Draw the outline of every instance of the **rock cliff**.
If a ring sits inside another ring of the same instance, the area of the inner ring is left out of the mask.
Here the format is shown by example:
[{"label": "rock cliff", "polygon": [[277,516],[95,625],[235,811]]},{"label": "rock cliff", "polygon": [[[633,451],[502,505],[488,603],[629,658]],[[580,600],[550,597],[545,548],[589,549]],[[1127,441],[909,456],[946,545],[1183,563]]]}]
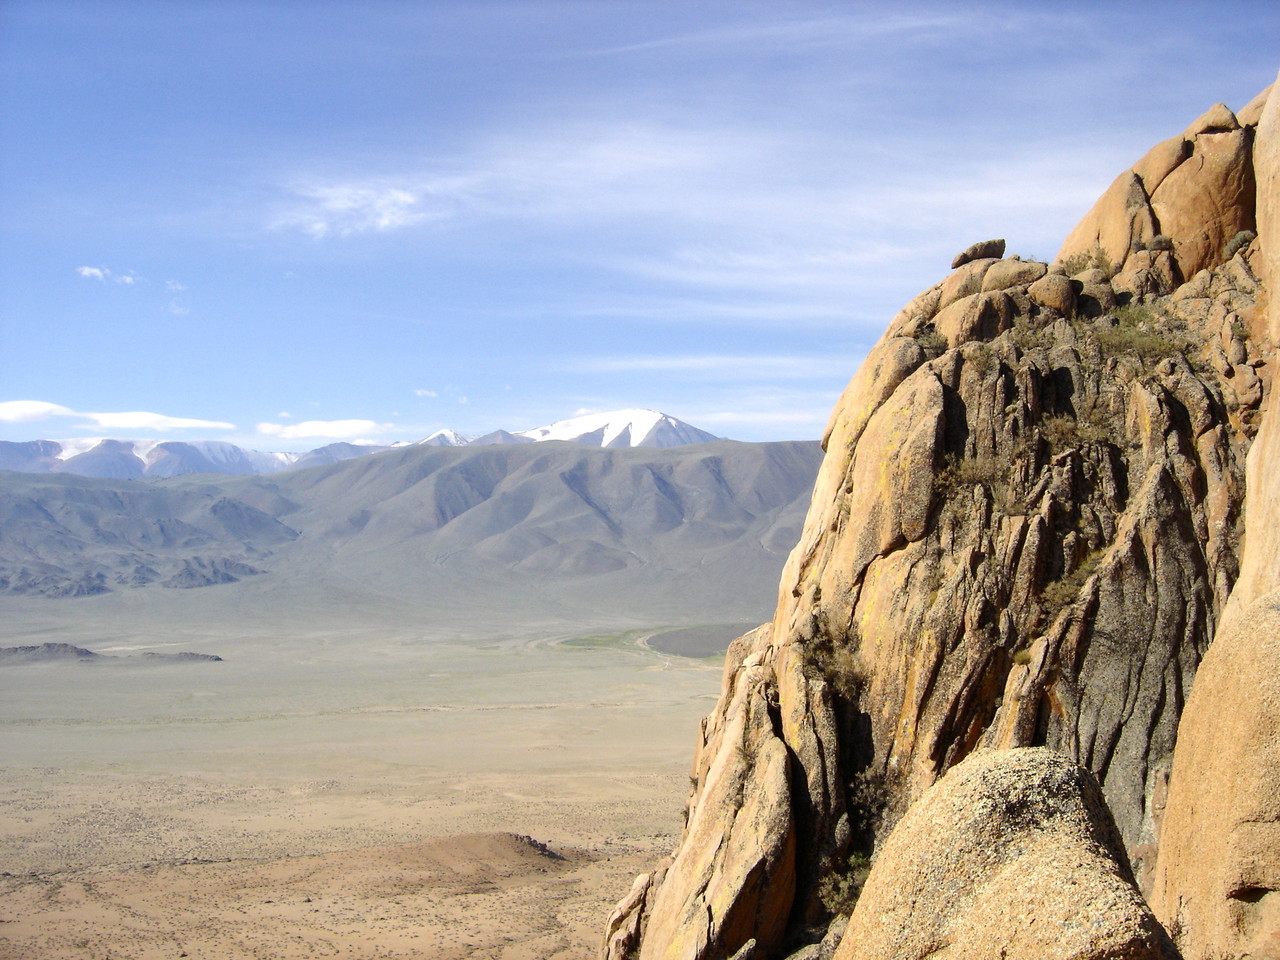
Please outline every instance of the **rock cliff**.
[{"label": "rock cliff", "polygon": [[[1117,181],[1071,234],[1053,265],[1006,257],[1003,241],[979,242],[957,256],[953,272],[900,310],[847,388],[823,438],[826,454],[801,538],[784,571],[774,620],[730,647],[719,704],[701,728],[685,831],[674,858],[641,879],[611,917],[603,956],[692,960],[821,955],[874,858],[871,890],[906,881],[879,859],[896,822],[949,769],[985,748],[1047,747],[1095,776],[1120,838],[1109,875],[1149,889],[1178,726],[1194,678],[1241,572],[1246,455],[1257,431],[1272,337],[1263,310],[1262,259],[1280,249],[1280,235],[1256,199],[1275,179],[1254,157],[1263,96],[1237,114],[1218,104],[1179,136],[1158,145]],[[1140,951],[1118,948],[1074,956],[1160,956],[1167,947],[1152,940]],[[839,957],[932,955],[855,949],[846,934]]]},{"label": "rock cliff", "polygon": [[[1159,917],[1174,934],[1187,960],[1214,960],[1219,957],[1280,958],[1280,588],[1280,408],[1272,394],[1248,462],[1248,525],[1241,572],[1222,626],[1200,670],[1179,731],[1166,817],[1162,827],[1152,903]],[[1269,291],[1280,285],[1280,98],[1269,99],[1259,127],[1255,164],[1258,193],[1259,232],[1266,242],[1260,266]],[[1280,342],[1280,298],[1272,294],[1264,319],[1271,342]]]}]

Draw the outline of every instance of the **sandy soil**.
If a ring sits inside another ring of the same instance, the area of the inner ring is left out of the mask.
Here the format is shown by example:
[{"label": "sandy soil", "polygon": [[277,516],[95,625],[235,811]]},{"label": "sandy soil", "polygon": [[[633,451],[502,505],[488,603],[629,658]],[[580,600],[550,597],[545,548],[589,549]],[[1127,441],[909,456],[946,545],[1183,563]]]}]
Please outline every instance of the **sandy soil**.
[{"label": "sandy soil", "polygon": [[[437,642],[428,636],[284,636],[240,642],[211,635],[177,645],[226,658],[224,663],[150,664],[131,662],[14,667],[0,675],[0,733],[4,740],[0,795],[0,957],[7,958],[483,958],[593,958],[608,911],[638,873],[671,850],[679,825],[697,721],[714,702],[719,664],[671,656],[645,647],[638,632],[587,633],[579,637],[495,637]],[[175,647],[174,641],[81,643],[103,652]]]}]

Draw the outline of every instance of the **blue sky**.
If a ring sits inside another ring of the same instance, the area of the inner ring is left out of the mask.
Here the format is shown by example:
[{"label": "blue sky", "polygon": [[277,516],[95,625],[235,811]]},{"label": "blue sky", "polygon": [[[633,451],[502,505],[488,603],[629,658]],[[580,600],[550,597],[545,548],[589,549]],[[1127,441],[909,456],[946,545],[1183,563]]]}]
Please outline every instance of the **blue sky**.
[{"label": "blue sky", "polygon": [[815,438],[855,366],[901,304],[946,273],[952,254],[974,240],[1006,236],[1010,252],[1050,259],[1068,230],[1119,171],[1220,99],[1237,109],[1272,80],[1280,63],[1280,8],[1274,3],[1093,3],[546,2],[296,2],[0,0],[0,439],[87,436],[228,440],[259,449],[306,449],[337,439],[414,440],[444,426],[466,433],[528,428],[585,411],[650,406],[736,440]]}]

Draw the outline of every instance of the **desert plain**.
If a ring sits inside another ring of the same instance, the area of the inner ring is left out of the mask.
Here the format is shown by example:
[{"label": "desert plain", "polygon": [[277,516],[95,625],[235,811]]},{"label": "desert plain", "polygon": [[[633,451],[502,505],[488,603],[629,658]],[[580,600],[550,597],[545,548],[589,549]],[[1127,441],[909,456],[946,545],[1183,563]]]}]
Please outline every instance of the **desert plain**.
[{"label": "desert plain", "polygon": [[[0,958],[22,958],[434,958],[584,958],[594,956],[606,914],[638,874],[671,849],[679,832],[697,723],[715,702],[723,645],[752,622],[687,625],[547,617],[530,623],[516,609],[420,619],[319,604],[309,613],[243,606],[223,619],[198,606],[197,591],[176,597],[172,607],[117,597],[54,602],[6,601],[4,646],[69,641],[114,659],[17,665],[0,669],[0,729],[3,733],[0,796]],[[182,651],[217,655],[222,661],[173,662],[137,655]]]}]

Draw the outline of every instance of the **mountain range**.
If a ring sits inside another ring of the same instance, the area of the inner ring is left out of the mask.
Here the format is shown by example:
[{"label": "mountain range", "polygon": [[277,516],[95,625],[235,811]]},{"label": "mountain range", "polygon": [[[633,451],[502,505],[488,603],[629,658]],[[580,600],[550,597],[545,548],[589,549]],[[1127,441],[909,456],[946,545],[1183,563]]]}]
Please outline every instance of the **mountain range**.
[{"label": "mountain range", "polygon": [[334,443],[302,453],[249,450],[225,441],[166,441],[90,438],[18,442],[0,441],[0,469],[29,473],[67,473],[95,478],[128,479],[144,477],[170,477],[195,473],[256,475],[332,463],[406,446],[479,446],[559,440],[608,448],[639,447],[669,447],[715,441],[717,437],[673,417],[652,410],[630,409],[578,416],[516,433],[500,430],[472,438],[444,428],[416,442],[385,445]]},{"label": "mountain range", "polygon": [[[638,616],[656,622],[711,622],[705,618],[755,616],[797,538],[822,453],[818,442],[742,443],[728,441],[673,447],[602,448],[560,441],[462,446],[413,445],[314,467],[254,476],[178,476],[141,483],[128,479],[8,473],[0,487],[0,597],[92,598],[84,612],[112,595],[186,616],[195,606],[249,616],[315,615],[334,609],[386,618],[454,615],[474,619],[476,609],[511,610],[513,616],[577,617],[584,612]],[[209,594],[208,601],[180,597]]]}]

